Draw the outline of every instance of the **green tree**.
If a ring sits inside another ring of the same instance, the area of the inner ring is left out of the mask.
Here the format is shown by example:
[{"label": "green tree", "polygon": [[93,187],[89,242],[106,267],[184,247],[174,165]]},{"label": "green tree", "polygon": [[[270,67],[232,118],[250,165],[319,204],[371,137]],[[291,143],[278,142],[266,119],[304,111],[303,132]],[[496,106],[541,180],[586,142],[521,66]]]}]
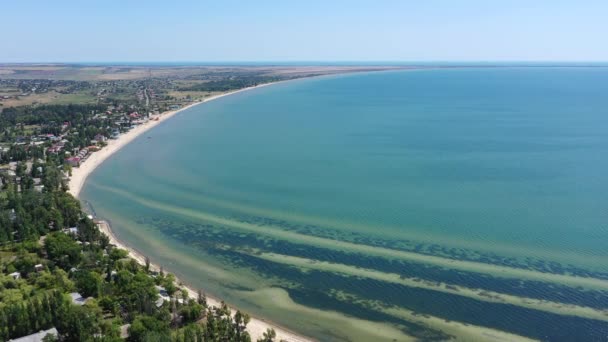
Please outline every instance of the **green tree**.
[{"label": "green tree", "polygon": [[60,267],[67,270],[77,265],[81,258],[81,247],[68,235],[61,233],[52,233],[47,236],[44,243],[47,256]]},{"label": "green tree", "polygon": [[102,283],[102,278],[100,274],[93,271],[89,271],[81,270],[76,273],[76,285],[78,289],[82,296],[87,297],[99,297],[101,289]]},{"label": "green tree", "polygon": [[234,329],[236,333],[236,339],[239,341],[249,341],[250,339],[249,335],[246,331],[246,327],[250,320],[249,315],[245,313],[241,313],[238,309],[235,315],[234,314],[233,323]]},{"label": "green tree", "polygon": [[85,341],[95,334],[100,333],[100,323],[102,320],[102,313],[96,303],[87,303],[81,306],[77,305],[68,305],[64,313],[60,316],[59,316],[57,328],[66,341]]},{"label": "green tree", "polygon": [[274,342],[274,340],[276,337],[276,333],[274,329],[270,328],[268,328],[263,334],[262,338],[258,339],[257,342]]},{"label": "green tree", "polygon": [[155,302],[158,297],[158,293],[154,285],[154,280],[142,271],[135,274],[125,270],[121,270],[117,274],[114,284],[114,293],[125,309],[131,312],[142,313],[153,313],[155,306]]},{"label": "green tree", "polygon": [[112,249],[109,254],[110,259],[115,262],[121,259],[127,258],[129,252],[123,249],[116,248],[112,248]]},{"label": "green tree", "polygon": [[180,314],[183,318],[186,323],[194,322],[200,319],[202,315],[204,309],[202,305],[193,300],[189,300],[187,304],[183,305],[180,310]]},{"label": "green tree", "polygon": [[198,295],[197,299],[198,303],[202,305],[205,309],[207,306],[207,301],[206,294],[200,289],[199,288],[197,295]]},{"label": "green tree", "polygon": [[44,169],[44,174],[42,180],[44,187],[45,191],[54,191],[58,189],[61,184],[62,179],[61,178],[61,174],[56,166],[51,160]]},{"label": "green tree", "polygon": [[56,335],[52,334],[47,334],[44,338],[43,336],[42,342],[59,342],[59,340]]},{"label": "green tree", "polygon": [[146,315],[141,315],[136,317],[129,328],[129,340],[135,342],[144,341],[148,341],[152,338],[159,338],[158,341],[165,341],[166,339],[170,340],[170,330],[168,322],[164,320],[160,320],[155,317]]}]

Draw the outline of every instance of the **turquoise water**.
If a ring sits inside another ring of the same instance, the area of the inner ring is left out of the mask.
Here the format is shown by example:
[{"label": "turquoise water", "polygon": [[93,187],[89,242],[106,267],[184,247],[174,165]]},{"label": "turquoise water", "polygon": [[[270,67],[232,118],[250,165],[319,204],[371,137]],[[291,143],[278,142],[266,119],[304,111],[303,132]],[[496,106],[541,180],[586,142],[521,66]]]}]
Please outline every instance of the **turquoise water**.
[{"label": "turquoise water", "polygon": [[[608,68],[462,68],[352,74],[293,81],[237,94],[186,110],[131,143],[96,170],[81,193],[98,216],[109,220],[120,238],[191,283],[246,310],[321,340],[442,339],[448,336],[468,338],[452,324],[467,323],[471,334],[474,326],[538,339],[561,340],[600,340],[608,331],[608,316],[600,313],[608,308],[608,159]],[[550,301],[553,305],[530,307],[521,298]],[[560,309],[558,304],[581,306],[586,314]],[[482,291],[499,294],[503,301],[489,300]],[[425,319],[410,315],[423,312]]]}]

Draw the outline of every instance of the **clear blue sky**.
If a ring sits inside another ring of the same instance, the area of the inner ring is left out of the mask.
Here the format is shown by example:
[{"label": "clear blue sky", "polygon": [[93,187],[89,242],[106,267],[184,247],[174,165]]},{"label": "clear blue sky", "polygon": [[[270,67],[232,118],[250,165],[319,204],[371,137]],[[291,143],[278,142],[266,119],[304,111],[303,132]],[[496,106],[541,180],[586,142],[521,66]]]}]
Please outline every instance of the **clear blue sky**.
[{"label": "clear blue sky", "polygon": [[495,0],[422,0],[414,1],[302,0],[230,0],[200,1],[72,0],[7,1],[0,6],[0,62],[169,61],[470,61],[608,61],[608,0]]}]

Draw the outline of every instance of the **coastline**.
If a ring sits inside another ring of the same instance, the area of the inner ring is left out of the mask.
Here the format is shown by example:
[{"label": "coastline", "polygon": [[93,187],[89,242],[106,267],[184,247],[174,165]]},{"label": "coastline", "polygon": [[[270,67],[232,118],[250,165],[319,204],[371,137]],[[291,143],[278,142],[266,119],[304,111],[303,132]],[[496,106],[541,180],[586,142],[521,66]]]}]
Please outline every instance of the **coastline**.
[{"label": "coastline", "polygon": [[155,115],[150,116],[150,120],[122,134],[116,139],[107,140],[107,145],[98,151],[93,153],[78,167],[73,169],[68,184],[69,188],[68,192],[78,198],[86,180],[91,173],[108,158],[142,134],[166,120],[183,111],[200,104],[238,93],[263,87],[279,83],[285,81],[266,83],[212,96],[201,101],[195,102],[179,109],[165,112]]},{"label": "coastline", "polygon": [[[250,315],[250,321],[247,326],[247,331],[250,335],[253,342],[261,338],[268,328],[272,328],[276,333],[276,341],[303,342],[313,342],[314,340],[300,335],[276,324]],[[118,239],[113,232],[109,223],[103,220],[95,220],[101,232],[108,236],[110,243],[120,248],[128,251],[129,257],[135,260],[140,265],[145,265],[145,256],[135,249],[128,246]],[[198,296],[198,290],[184,283],[174,273],[176,284],[181,284],[183,288],[187,290],[190,297],[196,299]],[[222,302],[221,300],[206,293],[206,297],[208,306],[220,307]],[[160,265],[150,262],[150,269],[157,272],[161,269]],[[228,305],[234,315],[238,308]],[[171,269],[163,268],[164,270],[170,272]]]},{"label": "coastline", "polygon": [[[89,175],[108,158],[142,134],[180,112],[200,104],[226,96],[282,82],[278,81],[245,88],[212,96],[201,101],[196,102],[179,109],[158,114],[150,117],[149,121],[136,127],[114,139],[108,141],[107,145],[100,150],[91,154],[78,168],[73,168],[68,184],[69,188],[68,192],[77,199]],[[251,316],[247,329],[253,341],[261,338],[268,328],[272,328],[276,333],[276,341],[308,342],[313,340],[290,331],[271,322]],[[110,243],[128,251],[130,257],[137,261],[140,265],[145,265],[145,256],[121,241],[114,235],[108,222],[96,219],[95,221],[101,232],[108,236]],[[220,307],[222,300],[207,295],[207,303],[211,306]],[[192,298],[197,298],[197,290],[182,283],[184,287]],[[150,268],[154,270],[160,270],[160,265],[151,263]],[[229,307],[234,313],[237,308]],[[181,283],[180,279],[176,278],[176,282]]]}]

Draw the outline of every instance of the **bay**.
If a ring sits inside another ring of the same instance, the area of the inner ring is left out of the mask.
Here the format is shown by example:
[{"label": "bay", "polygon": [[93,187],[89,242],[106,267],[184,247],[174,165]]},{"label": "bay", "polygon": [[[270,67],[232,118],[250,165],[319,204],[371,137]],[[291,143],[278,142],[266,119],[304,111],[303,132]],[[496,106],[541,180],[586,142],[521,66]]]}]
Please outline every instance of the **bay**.
[{"label": "bay", "polygon": [[110,221],[117,237],[177,274],[181,279],[247,311],[321,340],[370,340],[443,339],[447,336],[483,340],[506,331],[510,336],[550,340],[598,340],[608,332],[608,205],[608,68],[518,68],[441,68],[354,74],[296,80],[239,93],[188,109],[143,135],[111,157],[90,176],[80,196],[100,217]]}]

